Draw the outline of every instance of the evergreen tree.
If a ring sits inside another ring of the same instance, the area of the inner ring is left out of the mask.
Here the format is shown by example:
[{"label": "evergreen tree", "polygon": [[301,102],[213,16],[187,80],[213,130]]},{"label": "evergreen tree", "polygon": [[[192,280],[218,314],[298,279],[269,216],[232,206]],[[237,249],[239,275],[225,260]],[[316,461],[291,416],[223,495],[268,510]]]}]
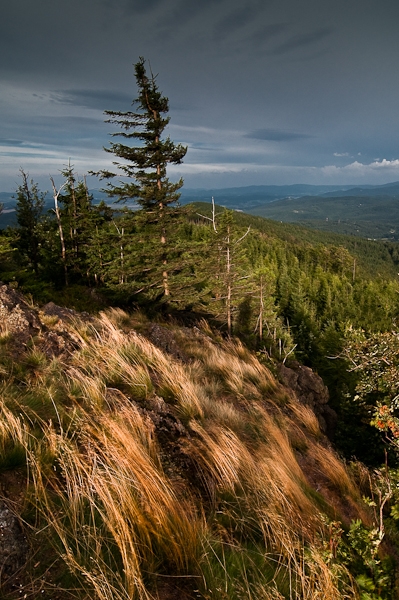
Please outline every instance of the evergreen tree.
[{"label": "evergreen tree", "polygon": [[40,234],[39,225],[43,210],[45,194],[39,192],[38,185],[31,180],[30,183],[28,174],[22,169],[20,169],[22,179],[22,183],[17,190],[16,216],[17,216],[19,240],[18,241],[18,248],[29,260],[36,274],[38,273],[38,269],[40,258],[40,248],[42,240]]},{"label": "evergreen tree", "polygon": [[78,180],[74,171],[74,167],[70,164],[61,172],[65,179],[65,185],[62,193],[59,197],[60,207],[60,216],[65,238],[66,260],[67,268],[70,273],[74,275],[75,279],[80,279],[88,274],[90,267],[88,260],[88,247],[91,236],[95,227],[98,222],[98,214],[92,205],[92,196],[89,194],[85,180]]},{"label": "evergreen tree", "polygon": [[96,285],[105,283],[106,275],[109,268],[110,258],[113,254],[113,249],[112,242],[109,235],[109,228],[113,218],[114,210],[103,201],[96,205],[92,205],[91,224],[91,230],[88,234],[86,246],[85,250],[86,254],[88,273]]},{"label": "evergreen tree", "polygon": [[150,225],[152,230],[156,229],[160,248],[159,256],[154,258],[160,268],[163,294],[168,297],[170,293],[168,270],[168,260],[169,250],[167,242],[167,233],[170,219],[174,212],[172,207],[180,197],[178,191],[183,184],[182,178],[176,183],[170,182],[166,174],[167,164],[180,164],[188,149],[180,144],[174,144],[169,137],[163,140],[162,135],[170,120],[168,99],[159,91],[154,74],[146,75],[145,58],[141,57],[135,65],[135,74],[139,93],[133,104],[138,110],[125,112],[115,111],[104,111],[109,117],[108,122],[119,126],[123,131],[112,134],[134,143],[130,146],[126,143],[112,143],[106,150],[125,162],[114,161],[114,165],[118,168],[118,172],[104,171],[97,173],[103,179],[111,179],[117,176],[127,177],[128,181],[116,184],[108,183],[106,192],[111,196],[116,197],[120,200],[135,199],[142,208],[145,216],[145,225]]},{"label": "evergreen tree", "polygon": [[[103,203],[97,207],[93,205],[93,198],[88,190],[85,179],[78,179],[70,162],[61,172],[65,179],[64,183],[57,190],[54,180],[50,178],[53,189],[55,219],[58,231],[58,242],[54,244],[53,235],[50,235],[51,239],[46,239],[46,251],[58,254],[59,262],[53,258],[53,268],[57,264],[63,271],[63,277],[65,285],[80,282],[84,279],[89,282],[98,283],[99,279],[98,267],[102,260],[96,262],[93,257],[98,257],[98,229],[108,219],[112,218],[112,210]],[[94,244],[97,249],[90,248]],[[54,223],[51,232],[54,233]]]}]

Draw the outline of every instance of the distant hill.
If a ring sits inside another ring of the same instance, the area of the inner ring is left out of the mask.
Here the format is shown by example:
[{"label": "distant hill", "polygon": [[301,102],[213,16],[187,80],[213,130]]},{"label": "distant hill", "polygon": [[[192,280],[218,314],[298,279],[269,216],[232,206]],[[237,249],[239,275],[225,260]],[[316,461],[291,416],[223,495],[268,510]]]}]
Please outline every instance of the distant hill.
[{"label": "distant hill", "polygon": [[[352,187],[346,190],[336,191],[329,191],[323,194],[326,197],[353,196],[361,196],[363,197],[368,196],[373,197],[378,196],[378,197],[382,196],[399,197],[399,182],[395,182],[377,186],[372,186]],[[317,195],[316,193],[311,195]]]},{"label": "distant hill", "polygon": [[279,221],[295,223],[329,232],[353,235],[369,238],[395,241],[399,240],[399,181],[382,185],[344,186],[317,186],[301,184],[285,186],[250,186],[246,187],[202,190],[183,190],[181,203],[203,201],[209,202],[213,196],[216,203],[222,206]]},{"label": "distant hill", "polygon": [[[380,195],[376,195],[376,189],[372,195],[353,195],[349,193],[342,195],[307,196],[300,198],[290,198],[266,204],[247,210],[252,214],[284,222],[295,223],[329,232],[355,235],[372,239],[399,240],[399,187],[396,183],[398,195],[382,195],[379,189]],[[362,189],[362,194],[366,191]]]},{"label": "distant hill", "polygon": [[281,186],[271,185],[253,186],[213,189],[187,189],[183,188],[181,195],[181,203],[184,204],[199,201],[209,202],[213,196],[216,203],[229,208],[247,211],[271,202],[288,197],[316,196],[335,192],[340,193],[351,189],[351,186],[342,186],[295,184]]}]

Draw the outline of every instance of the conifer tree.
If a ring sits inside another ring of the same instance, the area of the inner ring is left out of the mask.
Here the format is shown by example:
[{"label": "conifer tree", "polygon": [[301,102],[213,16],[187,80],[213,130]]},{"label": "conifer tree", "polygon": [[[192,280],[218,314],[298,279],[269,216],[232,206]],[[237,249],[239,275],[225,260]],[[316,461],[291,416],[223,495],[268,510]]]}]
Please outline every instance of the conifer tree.
[{"label": "conifer tree", "polygon": [[113,253],[113,241],[110,239],[109,230],[110,223],[112,223],[114,211],[103,200],[97,205],[92,205],[91,210],[91,230],[87,232],[87,236],[85,249],[87,264],[88,274],[95,284],[105,283],[105,278],[106,274],[109,269],[110,257]]},{"label": "conifer tree", "polygon": [[120,200],[134,199],[143,209],[145,224],[158,229],[157,239],[160,250],[158,257],[154,256],[154,261],[158,261],[161,283],[164,295],[169,297],[168,256],[167,235],[169,219],[174,215],[173,205],[178,201],[180,195],[178,191],[183,185],[182,179],[175,183],[169,181],[166,171],[169,164],[180,164],[188,149],[180,144],[173,143],[168,136],[165,140],[162,135],[170,120],[168,99],[159,91],[155,76],[151,73],[147,75],[144,58],[140,57],[139,61],[135,64],[135,73],[138,90],[138,96],[132,103],[136,110],[124,112],[106,110],[105,114],[109,116],[108,122],[118,126],[123,130],[111,135],[123,137],[126,143],[112,143],[105,150],[113,154],[124,162],[114,161],[118,172],[101,171],[97,174],[103,179],[111,179],[117,176],[127,177],[128,181],[121,181],[117,184],[107,183],[107,194]]},{"label": "conifer tree", "polygon": [[69,163],[61,172],[65,179],[64,183],[57,190],[54,179],[50,177],[53,189],[54,209],[58,231],[59,243],[51,250],[59,252],[60,264],[64,273],[64,283],[78,282],[84,279],[98,283],[99,279],[97,270],[98,265],[94,259],[97,253],[97,248],[93,250],[92,245],[98,246],[97,239],[93,242],[93,238],[98,238],[98,229],[107,220],[112,219],[112,210],[102,203],[98,206],[93,206],[93,198],[87,187],[85,178],[80,179],[76,176],[73,165]]},{"label": "conifer tree", "polygon": [[32,179],[29,183],[29,175],[22,169],[20,169],[22,179],[22,183],[17,190],[16,216],[17,216],[19,240],[18,241],[18,247],[31,263],[36,274],[37,273],[40,259],[40,252],[41,238],[39,230],[39,225],[43,210],[44,204],[44,194],[39,192],[38,186]]},{"label": "conifer tree", "polygon": [[65,237],[66,255],[66,259],[68,270],[78,278],[87,275],[89,268],[87,257],[88,247],[89,241],[95,227],[97,214],[92,204],[92,195],[89,194],[85,180],[77,179],[73,166],[69,163],[61,173],[65,179],[65,184],[62,195],[59,196],[60,208],[60,215]]}]

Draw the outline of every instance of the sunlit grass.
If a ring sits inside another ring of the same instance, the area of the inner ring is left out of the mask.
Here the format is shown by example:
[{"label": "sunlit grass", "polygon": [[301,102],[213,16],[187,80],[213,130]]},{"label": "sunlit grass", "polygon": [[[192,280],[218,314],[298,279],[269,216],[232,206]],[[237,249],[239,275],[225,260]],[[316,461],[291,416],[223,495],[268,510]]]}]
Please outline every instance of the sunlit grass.
[{"label": "sunlit grass", "polygon": [[[351,500],[353,512],[361,515],[362,507],[357,487],[340,459],[324,444],[314,413],[290,400],[265,366],[238,342],[224,342],[199,336],[186,340],[187,364],[166,355],[143,336],[129,329],[130,317],[121,311],[113,311],[90,323],[75,322],[69,330],[78,347],[69,360],[49,359],[33,347],[24,356],[24,371],[19,378],[9,377],[0,390],[0,451],[4,457],[3,470],[25,463],[29,492],[26,499],[37,512],[32,527],[45,532],[54,549],[74,578],[71,590],[78,598],[102,600],[155,599],[160,575],[191,580],[193,592],[205,599],[238,600],[322,599],[356,598],[356,590],[343,566],[338,577],[323,557],[324,538],[329,535],[320,512],[322,505],[309,491],[309,481],[298,459],[297,446],[302,443],[301,452],[336,493]],[[180,422],[181,437],[167,429]],[[154,407],[160,398],[166,411],[157,413]],[[166,436],[169,448],[161,446]]]}]

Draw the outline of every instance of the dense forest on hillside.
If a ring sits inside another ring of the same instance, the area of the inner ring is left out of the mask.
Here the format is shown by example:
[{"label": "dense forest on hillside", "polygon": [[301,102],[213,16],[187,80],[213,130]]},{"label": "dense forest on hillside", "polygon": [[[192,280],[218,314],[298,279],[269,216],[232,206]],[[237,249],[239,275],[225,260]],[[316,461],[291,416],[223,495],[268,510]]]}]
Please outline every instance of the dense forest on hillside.
[{"label": "dense forest on hillside", "polygon": [[365,190],[358,190],[358,194],[338,195],[326,194],[322,196],[309,196],[288,198],[252,208],[248,211],[254,214],[280,221],[299,224],[326,232],[353,235],[373,239],[381,239],[395,241],[399,241],[398,201],[397,186],[392,188],[392,193],[388,196],[389,186],[381,186],[381,189],[372,191],[374,195],[367,195]]},{"label": "dense forest on hillside", "polygon": [[[118,206],[94,202],[85,182],[69,162],[62,171],[63,182],[58,188],[52,178],[53,209],[46,212],[44,194],[22,168],[16,208],[17,226],[0,229],[0,300],[0,375],[2,394],[0,429],[0,473],[17,470],[28,483],[23,517],[47,549],[52,543],[73,580],[69,588],[62,570],[63,598],[167,600],[175,596],[162,577],[188,578],[191,588],[182,590],[183,598],[245,599],[360,598],[364,600],[391,600],[397,592],[399,493],[399,420],[398,415],[399,347],[396,324],[399,314],[399,249],[397,244],[316,231],[221,208],[213,202],[178,205],[182,180],[174,183],[167,178],[167,165],[181,163],[188,149],[162,136],[169,121],[168,104],[141,58],[135,66],[139,95],[129,113],[106,111],[109,122],[118,127],[122,142],[109,145],[115,171],[98,171],[111,197],[120,199]],[[331,400],[319,415],[296,400],[290,380],[300,381],[300,373],[309,378],[310,393]],[[12,586],[7,589],[8,598],[20,597]],[[125,205],[134,198],[137,211]],[[53,582],[59,575],[48,565]]]}]

